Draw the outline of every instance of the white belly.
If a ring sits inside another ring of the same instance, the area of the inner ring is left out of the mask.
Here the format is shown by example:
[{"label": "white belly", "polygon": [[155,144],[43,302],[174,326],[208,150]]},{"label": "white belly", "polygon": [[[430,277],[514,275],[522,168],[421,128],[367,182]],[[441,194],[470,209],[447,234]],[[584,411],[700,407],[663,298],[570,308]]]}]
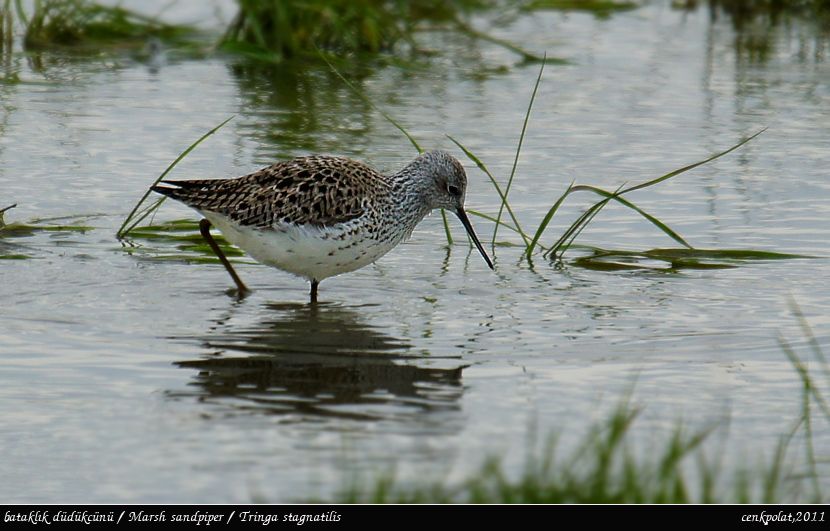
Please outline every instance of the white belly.
[{"label": "white belly", "polygon": [[329,228],[322,228],[310,225],[281,225],[267,229],[239,226],[224,216],[211,212],[200,212],[232,243],[260,262],[311,280],[319,281],[332,276],[358,269],[372,263],[396,246],[399,241],[379,241],[366,236],[366,231],[359,230],[349,235],[354,225],[346,224]]}]

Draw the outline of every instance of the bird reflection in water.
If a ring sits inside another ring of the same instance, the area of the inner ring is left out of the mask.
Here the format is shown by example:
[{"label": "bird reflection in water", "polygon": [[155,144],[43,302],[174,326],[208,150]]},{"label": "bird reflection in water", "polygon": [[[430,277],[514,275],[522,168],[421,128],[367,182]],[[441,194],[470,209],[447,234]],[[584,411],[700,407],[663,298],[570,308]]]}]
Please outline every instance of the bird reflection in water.
[{"label": "bird reflection in water", "polygon": [[[203,359],[180,361],[177,366],[199,370],[189,390],[167,393],[172,397],[197,396],[198,400],[231,406],[234,412],[287,415],[293,418],[336,417],[369,420],[403,417],[424,412],[458,410],[463,389],[461,382],[463,366],[455,359],[436,359],[413,350],[410,345],[362,322],[361,314],[352,309],[323,303],[317,305],[295,304],[269,304],[263,313],[266,317],[259,323],[248,327],[221,323],[200,340],[211,353]],[[450,364],[451,368],[423,367],[425,361],[442,365]]]}]

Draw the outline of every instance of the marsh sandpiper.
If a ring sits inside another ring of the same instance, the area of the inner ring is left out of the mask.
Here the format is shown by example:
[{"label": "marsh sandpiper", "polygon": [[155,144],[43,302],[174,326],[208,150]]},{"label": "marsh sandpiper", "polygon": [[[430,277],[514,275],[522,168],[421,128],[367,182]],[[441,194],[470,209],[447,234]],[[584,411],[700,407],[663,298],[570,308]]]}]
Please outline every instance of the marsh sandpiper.
[{"label": "marsh sandpiper", "polygon": [[351,159],[331,156],[310,156],[277,163],[245,176],[230,179],[163,181],[152,190],[190,206],[204,216],[200,224],[201,232],[232,277],[240,294],[248,291],[210,234],[210,225],[215,225],[229,241],[260,262],[308,279],[311,283],[310,300],[316,303],[318,283],[326,278],[358,269],[376,261],[408,237],[420,221],[434,209],[442,208],[455,213],[489,267],[493,270],[493,265],[477,237],[464,209],[467,180],[464,168],[456,158],[443,151],[432,151],[420,155],[398,172],[386,176],[363,163]]}]

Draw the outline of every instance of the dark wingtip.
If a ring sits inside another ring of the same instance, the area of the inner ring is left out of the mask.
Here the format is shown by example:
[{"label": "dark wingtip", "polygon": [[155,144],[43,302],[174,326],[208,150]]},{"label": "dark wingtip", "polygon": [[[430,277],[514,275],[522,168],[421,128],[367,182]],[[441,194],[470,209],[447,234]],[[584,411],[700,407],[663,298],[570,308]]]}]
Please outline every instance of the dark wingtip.
[{"label": "dark wingtip", "polygon": [[151,187],[151,191],[170,197],[175,197],[176,193],[180,189],[166,186],[162,186],[157,184]]},{"label": "dark wingtip", "polygon": [[[163,180],[159,183],[183,189],[202,187],[206,185],[206,181],[202,180]],[[211,181],[207,181],[208,183]]]},{"label": "dark wingtip", "polygon": [[214,185],[217,181],[209,180],[163,180],[151,187],[152,191],[159,193],[168,197],[188,203],[188,198],[193,198],[195,193]]},{"label": "dark wingtip", "polygon": [[172,180],[163,180],[151,187],[151,190],[171,197],[175,194],[180,194],[184,191],[195,188],[199,188],[204,186],[204,181]]}]

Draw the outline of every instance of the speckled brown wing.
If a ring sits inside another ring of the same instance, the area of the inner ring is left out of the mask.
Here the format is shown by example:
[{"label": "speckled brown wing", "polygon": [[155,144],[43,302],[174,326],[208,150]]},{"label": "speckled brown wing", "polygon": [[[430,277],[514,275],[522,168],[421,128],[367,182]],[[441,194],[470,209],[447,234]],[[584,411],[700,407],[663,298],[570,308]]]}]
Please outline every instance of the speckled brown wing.
[{"label": "speckled brown wing", "polygon": [[173,181],[163,181],[167,186],[155,186],[153,190],[200,210],[220,213],[242,225],[264,228],[271,227],[278,223],[307,224],[318,226],[330,226],[352,220],[364,214],[368,200],[389,186],[385,177],[365,164],[349,159],[338,157],[313,156],[299,158],[275,164],[248,175],[233,179]]}]

